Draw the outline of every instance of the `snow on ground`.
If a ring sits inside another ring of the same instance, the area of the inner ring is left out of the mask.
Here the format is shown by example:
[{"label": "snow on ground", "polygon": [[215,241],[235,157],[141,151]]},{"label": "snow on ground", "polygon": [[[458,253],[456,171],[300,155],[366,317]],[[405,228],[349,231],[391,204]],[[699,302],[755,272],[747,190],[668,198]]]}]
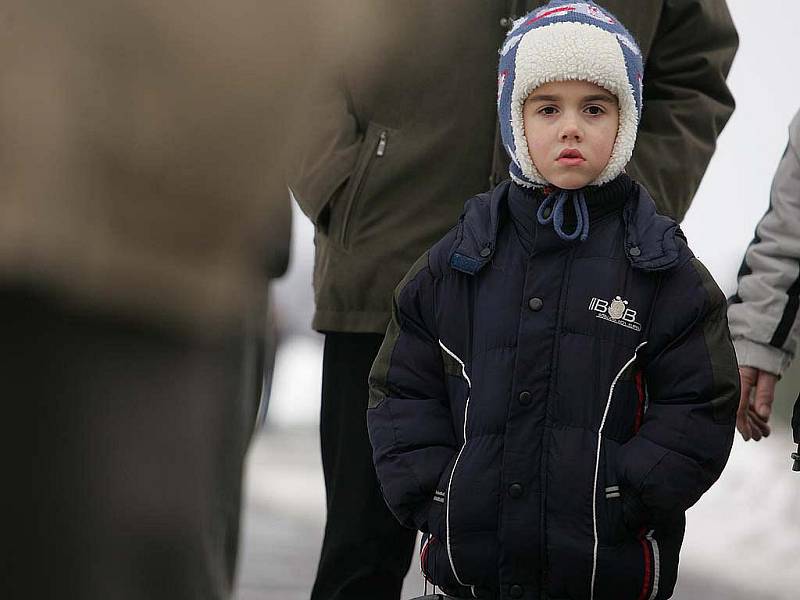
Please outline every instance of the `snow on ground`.
[{"label": "snow on ground", "polygon": [[687,532],[682,553],[682,570],[700,573],[718,573],[738,588],[753,590],[755,598],[773,597],[783,599],[796,598],[800,589],[800,473],[792,472],[789,456],[794,446],[785,424],[766,440],[746,443],[737,436],[729,462],[719,481],[687,514]]}]

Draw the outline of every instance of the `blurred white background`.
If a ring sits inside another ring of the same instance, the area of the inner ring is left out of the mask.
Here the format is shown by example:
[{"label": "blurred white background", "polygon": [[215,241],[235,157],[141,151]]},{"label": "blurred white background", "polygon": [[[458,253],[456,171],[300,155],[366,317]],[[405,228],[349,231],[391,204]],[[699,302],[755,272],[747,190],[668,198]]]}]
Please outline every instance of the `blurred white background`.
[{"label": "blurred white background", "polygon": [[[240,599],[309,597],[324,521],[324,493],[316,432],[318,421],[323,338],[310,330],[313,301],[310,281],[313,261],[313,231],[307,219],[296,208],[293,229],[293,259],[289,274],[274,286],[274,297],[283,338],[278,354],[266,432],[256,442],[250,458],[248,511],[244,523]],[[740,47],[729,78],[738,107],[720,138],[718,148],[692,206],[682,226],[696,255],[707,265],[727,296],[735,290],[736,274],[756,224],[767,208],[770,182],[786,144],[788,123],[800,106],[800,79],[794,62],[800,55],[800,0],[777,0],[767,3],[750,0],[728,0],[739,33]],[[791,441],[786,424],[776,423],[778,431],[765,442],[745,444],[737,437],[731,460],[720,481],[689,513],[676,599],[774,599],[787,600],[800,594],[800,474],[790,472]],[[800,390],[800,359],[778,386],[778,410],[785,412]],[[412,569],[403,598],[421,593],[419,574]]]}]

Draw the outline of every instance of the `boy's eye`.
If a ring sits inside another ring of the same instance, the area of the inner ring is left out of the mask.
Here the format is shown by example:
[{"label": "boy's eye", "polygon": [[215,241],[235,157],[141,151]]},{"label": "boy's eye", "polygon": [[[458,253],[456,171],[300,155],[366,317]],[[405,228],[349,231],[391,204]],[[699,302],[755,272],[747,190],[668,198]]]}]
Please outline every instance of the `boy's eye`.
[{"label": "boy's eye", "polygon": [[600,106],[596,105],[593,105],[586,107],[585,111],[589,113],[591,115],[599,115],[605,113],[604,109]]},{"label": "boy's eye", "polygon": [[541,114],[548,115],[552,115],[556,114],[557,110],[555,107],[551,106],[546,106],[541,108],[538,112]]}]

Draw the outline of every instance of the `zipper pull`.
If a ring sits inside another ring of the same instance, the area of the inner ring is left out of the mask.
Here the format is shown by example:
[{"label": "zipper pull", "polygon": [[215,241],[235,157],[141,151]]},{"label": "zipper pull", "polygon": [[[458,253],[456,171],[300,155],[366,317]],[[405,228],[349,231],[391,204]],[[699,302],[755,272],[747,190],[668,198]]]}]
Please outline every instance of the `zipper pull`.
[{"label": "zipper pull", "polygon": [[386,131],[381,131],[379,138],[379,141],[377,146],[376,155],[378,157],[384,156],[386,148],[387,140],[387,135]]}]

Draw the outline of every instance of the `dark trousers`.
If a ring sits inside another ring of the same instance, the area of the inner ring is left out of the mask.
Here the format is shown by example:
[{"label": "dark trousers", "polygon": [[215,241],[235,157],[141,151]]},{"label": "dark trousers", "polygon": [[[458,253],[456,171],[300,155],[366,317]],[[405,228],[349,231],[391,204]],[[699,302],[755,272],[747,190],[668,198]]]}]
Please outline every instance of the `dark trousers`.
[{"label": "dark trousers", "polygon": [[372,453],[366,426],[366,411],[368,403],[368,373],[384,336],[375,334],[327,333],[325,339],[320,433],[327,502],[327,522],[317,575],[312,594],[312,600],[397,600],[400,596],[404,577],[409,569],[416,533],[401,526],[389,511],[382,497],[372,461]]},{"label": "dark trousers", "polygon": [[0,289],[0,394],[2,398],[2,498],[3,532],[0,595],[3,599],[114,600],[199,600],[228,598],[232,588],[238,539],[242,467],[253,418],[254,403],[242,399],[242,336],[212,342],[63,307],[34,294]]}]

